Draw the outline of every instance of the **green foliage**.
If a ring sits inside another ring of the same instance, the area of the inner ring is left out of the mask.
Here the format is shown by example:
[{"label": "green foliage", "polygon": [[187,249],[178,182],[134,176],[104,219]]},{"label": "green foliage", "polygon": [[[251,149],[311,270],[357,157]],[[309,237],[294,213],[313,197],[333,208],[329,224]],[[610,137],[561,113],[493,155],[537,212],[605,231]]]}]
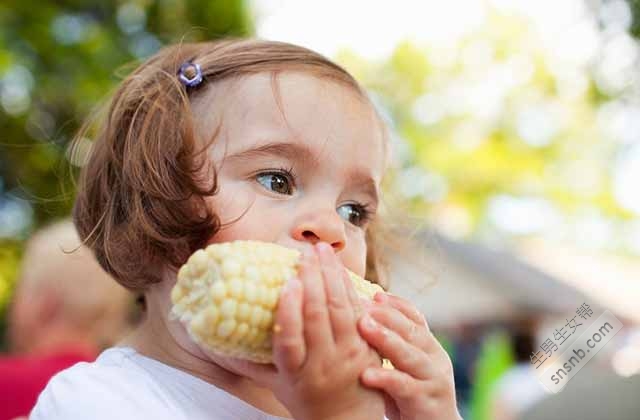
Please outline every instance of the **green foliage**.
[{"label": "green foliage", "polygon": [[[20,243],[16,241],[0,241],[0,308],[6,308],[10,300],[18,272],[18,263],[21,253]],[[5,350],[4,335],[7,317],[7,311],[0,309],[0,351]]]},{"label": "green foliage", "polygon": [[90,1],[85,0],[41,1],[8,0],[0,3],[0,213],[5,210],[8,202],[16,197],[31,204],[22,213],[27,219],[23,227],[11,235],[17,242],[0,243],[0,314],[3,310],[14,277],[21,240],[32,230],[50,221],[69,214],[74,195],[72,176],[74,171],[66,155],[68,143],[83,120],[101,101],[135,62],[149,56],[164,44],[174,42],[208,40],[226,36],[250,35],[254,30],[243,0],[174,0]]},{"label": "green foliage", "polygon": [[210,39],[228,35],[244,35],[253,31],[242,1],[191,1],[90,2],[84,1],[50,2],[8,1],[0,4],[0,77],[18,91],[13,104],[5,100],[0,117],[0,141],[4,150],[0,157],[0,173],[6,189],[33,202],[36,224],[68,213],[73,191],[66,174],[65,146],[86,115],[116,83],[115,70],[127,63],[146,57],[167,42]]},{"label": "green foliage", "polygon": [[[508,240],[518,235],[496,224],[491,205],[502,197],[542,204],[553,210],[553,217],[571,223],[580,213],[592,212],[602,219],[621,226],[632,221],[635,215],[620,205],[613,197],[612,167],[616,156],[622,153],[620,143],[603,133],[600,119],[602,106],[615,99],[599,90],[589,69],[558,58],[530,21],[518,16],[504,14],[487,6],[487,20],[473,32],[451,43],[404,43],[397,46],[390,58],[377,62],[369,62],[345,50],[336,58],[370,89],[375,92],[394,122],[395,131],[407,144],[409,157],[399,164],[396,188],[415,191],[408,196],[417,217],[425,218],[443,231],[455,224],[449,233],[466,237],[486,233]],[[416,171],[418,167],[425,178],[421,182]],[[402,177],[402,172],[409,172],[411,176]],[[416,187],[423,181],[427,187]]]},{"label": "green foliage", "polygon": [[633,17],[633,21],[631,29],[631,33],[636,37],[640,37],[640,0],[627,0],[630,6],[632,13]]}]

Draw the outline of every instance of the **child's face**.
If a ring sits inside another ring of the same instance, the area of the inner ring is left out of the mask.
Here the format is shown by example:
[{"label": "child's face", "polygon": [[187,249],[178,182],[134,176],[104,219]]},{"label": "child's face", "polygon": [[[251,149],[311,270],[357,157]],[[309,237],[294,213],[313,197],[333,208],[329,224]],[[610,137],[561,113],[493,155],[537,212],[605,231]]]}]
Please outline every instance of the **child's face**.
[{"label": "child's face", "polygon": [[[365,233],[367,226],[362,205],[375,213],[380,182],[385,167],[385,157],[382,130],[371,106],[359,98],[355,92],[336,83],[300,73],[281,73],[279,84],[285,120],[277,105],[269,73],[258,74],[240,80],[223,82],[209,89],[194,100],[194,114],[199,117],[198,133],[206,139],[210,138],[219,124],[221,129],[211,148],[210,155],[216,167],[220,191],[210,199],[210,203],[224,226],[209,242],[224,242],[239,239],[251,239],[272,242],[299,250],[303,243],[323,241],[332,245],[345,267],[364,277],[366,257]],[[274,146],[259,152],[257,148],[268,144]],[[283,170],[290,170],[294,176],[290,177]]]}]

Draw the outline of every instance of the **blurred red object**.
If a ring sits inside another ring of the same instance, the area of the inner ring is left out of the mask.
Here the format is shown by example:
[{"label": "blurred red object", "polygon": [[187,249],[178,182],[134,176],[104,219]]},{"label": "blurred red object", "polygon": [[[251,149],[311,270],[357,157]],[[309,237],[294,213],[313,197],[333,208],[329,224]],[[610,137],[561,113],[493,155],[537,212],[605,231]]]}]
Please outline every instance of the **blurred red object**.
[{"label": "blurred red object", "polygon": [[28,415],[35,403],[40,392],[44,389],[50,378],[58,372],[82,361],[92,362],[97,356],[97,350],[78,346],[78,348],[71,348],[47,355],[33,355],[0,357],[0,420],[10,420],[20,416]]}]

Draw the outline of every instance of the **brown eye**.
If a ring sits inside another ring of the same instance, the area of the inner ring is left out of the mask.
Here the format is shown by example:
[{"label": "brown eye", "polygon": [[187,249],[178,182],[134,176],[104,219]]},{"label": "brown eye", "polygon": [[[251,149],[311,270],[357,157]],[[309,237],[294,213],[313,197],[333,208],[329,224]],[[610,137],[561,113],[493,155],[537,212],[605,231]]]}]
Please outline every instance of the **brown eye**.
[{"label": "brown eye", "polygon": [[272,172],[259,174],[256,179],[261,184],[266,188],[277,193],[282,194],[291,195],[292,191],[291,183],[288,177],[280,173]]}]

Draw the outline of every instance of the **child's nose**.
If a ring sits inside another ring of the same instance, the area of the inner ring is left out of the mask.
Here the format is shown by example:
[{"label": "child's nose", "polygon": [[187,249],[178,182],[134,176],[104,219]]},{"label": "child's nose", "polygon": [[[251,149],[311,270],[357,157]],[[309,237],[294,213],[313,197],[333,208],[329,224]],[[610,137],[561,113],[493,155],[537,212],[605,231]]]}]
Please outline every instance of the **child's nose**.
[{"label": "child's nose", "polygon": [[344,222],[334,210],[332,215],[325,212],[315,212],[300,220],[294,227],[293,238],[298,241],[307,242],[313,245],[321,241],[329,243],[336,252],[340,251],[345,247],[346,241],[344,226]]},{"label": "child's nose", "polygon": [[344,248],[344,241],[339,241],[331,242],[325,241],[312,232],[310,231],[306,231],[301,234],[305,238],[302,240],[309,243],[314,246],[316,243],[321,241],[325,242],[330,243],[333,248],[335,252],[337,252]]}]

